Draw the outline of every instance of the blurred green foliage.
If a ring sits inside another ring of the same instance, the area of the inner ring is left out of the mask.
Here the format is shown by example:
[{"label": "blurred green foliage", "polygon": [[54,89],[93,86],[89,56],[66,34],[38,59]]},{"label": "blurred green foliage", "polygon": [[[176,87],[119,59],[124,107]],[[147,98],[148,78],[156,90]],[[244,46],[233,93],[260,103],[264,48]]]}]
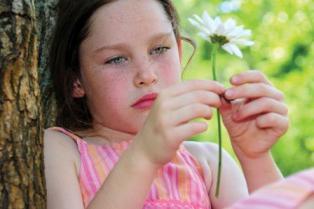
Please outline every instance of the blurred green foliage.
[{"label": "blurred green foliage", "polygon": [[[253,47],[243,49],[244,55],[243,60],[222,51],[218,55],[218,62],[219,80],[229,85],[228,80],[233,74],[250,69],[258,69],[265,73],[275,86],[284,92],[289,110],[289,116],[291,121],[289,130],[275,146],[272,151],[275,159],[284,175],[290,174],[314,166],[314,41],[314,0],[256,0],[252,1],[246,0],[230,0],[226,1],[212,0],[173,0],[178,10],[181,21],[181,30],[183,35],[188,36],[195,40],[198,46],[195,56],[184,72],[184,79],[211,79],[210,62],[210,45],[197,36],[197,32],[194,27],[189,24],[187,19],[194,14],[201,15],[205,9],[212,16],[221,16],[222,19],[233,18],[244,27],[252,30],[252,39],[256,42]],[[196,136],[193,140],[206,140],[215,141],[217,134],[216,122],[215,118],[209,122],[210,129],[203,134]],[[185,42],[183,64],[184,66],[192,52],[192,47]],[[224,129],[224,148],[232,152],[227,135]]]}]

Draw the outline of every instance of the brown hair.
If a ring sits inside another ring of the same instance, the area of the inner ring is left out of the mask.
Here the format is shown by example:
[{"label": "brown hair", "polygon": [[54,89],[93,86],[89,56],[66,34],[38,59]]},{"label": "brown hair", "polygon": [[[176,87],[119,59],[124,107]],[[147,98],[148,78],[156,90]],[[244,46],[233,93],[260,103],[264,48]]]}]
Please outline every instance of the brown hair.
[{"label": "brown hair", "polygon": [[[80,45],[87,36],[89,32],[90,24],[90,19],[95,11],[104,5],[116,1],[114,0],[60,0],[58,4],[58,17],[50,51],[50,68],[56,96],[57,104],[57,112],[56,125],[75,130],[85,129],[91,127],[92,117],[88,108],[86,98],[76,98],[72,97],[73,85],[76,80],[80,78],[80,73],[79,58],[78,54]],[[178,41],[181,39],[190,42],[193,46],[195,48],[194,42],[189,39],[180,37],[179,26],[179,19],[175,8],[170,0],[158,0],[163,7],[166,14],[173,27],[173,31]]]}]

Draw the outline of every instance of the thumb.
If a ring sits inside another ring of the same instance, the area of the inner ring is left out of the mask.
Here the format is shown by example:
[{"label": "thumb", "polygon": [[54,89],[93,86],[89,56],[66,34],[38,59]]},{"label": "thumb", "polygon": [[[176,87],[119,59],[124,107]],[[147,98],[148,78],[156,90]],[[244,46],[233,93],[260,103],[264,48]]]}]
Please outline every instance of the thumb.
[{"label": "thumb", "polygon": [[219,109],[221,114],[224,115],[222,114],[227,114],[227,113],[232,111],[232,105],[231,101],[226,99],[223,94],[222,96],[221,94],[220,99],[221,101],[221,105]]}]

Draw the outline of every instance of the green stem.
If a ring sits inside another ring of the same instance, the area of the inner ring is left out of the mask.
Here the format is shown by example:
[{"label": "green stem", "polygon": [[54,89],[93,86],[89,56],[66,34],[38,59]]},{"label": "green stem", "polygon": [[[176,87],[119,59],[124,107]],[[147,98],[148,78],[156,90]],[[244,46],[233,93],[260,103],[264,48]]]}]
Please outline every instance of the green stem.
[{"label": "green stem", "polygon": [[217,181],[215,195],[217,198],[219,195],[220,185],[221,179],[221,175],[222,159],[222,144],[221,127],[221,119],[219,110],[217,108],[217,115],[218,131],[218,142],[219,146],[218,155],[218,166],[217,177]]},{"label": "green stem", "polygon": [[[219,147],[218,154],[218,162],[217,177],[217,181],[215,195],[217,197],[219,196],[220,184],[221,180],[221,176],[222,158],[222,143],[221,124],[221,119],[219,109],[217,109],[217,117],[218,135],[218,143]],[[216,68],[216,56],[219,46],[218,44],[214,44],[213,47],[211,55],[212,70],[213,78],[216,82],[217,81]]]},{"label": "green stem", "polygon": [[213,80],[217,81],[216,70],[216,56],[218,49],[219,45],[218,44],[214,44],[213,47],[211,54],[212,71],[213,79]]}]

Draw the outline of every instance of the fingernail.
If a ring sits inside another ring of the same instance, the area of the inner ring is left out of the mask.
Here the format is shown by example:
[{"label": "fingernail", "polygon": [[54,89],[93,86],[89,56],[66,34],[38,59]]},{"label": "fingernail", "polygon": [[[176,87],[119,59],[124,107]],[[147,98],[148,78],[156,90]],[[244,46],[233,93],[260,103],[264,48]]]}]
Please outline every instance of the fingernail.
[{"label": "fingernail", "polygon": [[223,99],[222,100],[224,103],[231,104],[231,101],[233,100],[226,98],[226,95],[224,94],[222,95],[221,95]]},{"label": "fingernail", "polygon": [[232,79],[233,84],[234,83],[238,83],[239,81],[239,77],[238,76],[234,76]]},{"label": "fingernail", "polygon": [[231,98],[233,96],[234,92],[234,91],[229,89],[229,91],[228,89],[225,93],[225,95],[227,98]]}]

